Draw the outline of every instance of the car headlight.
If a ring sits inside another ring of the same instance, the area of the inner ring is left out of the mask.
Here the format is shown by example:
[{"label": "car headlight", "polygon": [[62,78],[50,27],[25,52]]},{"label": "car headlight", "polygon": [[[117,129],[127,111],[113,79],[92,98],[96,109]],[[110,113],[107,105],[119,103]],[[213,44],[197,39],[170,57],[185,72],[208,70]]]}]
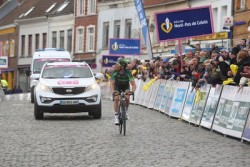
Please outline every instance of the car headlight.
[{"label": "car headlight", "polygon": [[96,83],[93,84],[86,87],[85,92],[95,90],[98,86],[98,84]]},{"label": "car headlight", "polygon": [[47,92],[52,92],[52,89],[48,86],[43,84],[39,84],[39,88],[44,91]]}]

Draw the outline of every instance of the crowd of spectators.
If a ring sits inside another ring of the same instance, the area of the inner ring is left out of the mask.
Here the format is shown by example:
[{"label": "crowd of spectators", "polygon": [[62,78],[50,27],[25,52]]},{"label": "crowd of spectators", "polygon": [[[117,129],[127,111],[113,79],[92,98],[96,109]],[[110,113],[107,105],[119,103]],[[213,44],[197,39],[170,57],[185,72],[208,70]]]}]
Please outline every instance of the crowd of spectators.
[{"label": "crowd of spectators", "polygon": [[[181,55],[176,54],[171,57],[157,57],[150,60],[142,60],[134,59],[130,61],[127,68],[131,70],[134,77],[139,78],[145,81],[147,78],[152,79],[156,77],[162,79],[167,79],[184,81],[188,81],[192,82],[193,87],[198,87],[206,83],[214,86],[217,84],[227,84],[239,86],[243,86],[248,85],[250,76],[250,43],[247,43],[247,39],[241,39],[240,44],[232,48],[230,51],[226,49],[219,49],[216,45],[211,45],[211,50],[203,50],[200,48],[200,44],[197,44],[194,49],[187,52]],[[115,66],[114,66],[111,71],[115,69]],[[105,71],[108,73],[109,71]]]}]

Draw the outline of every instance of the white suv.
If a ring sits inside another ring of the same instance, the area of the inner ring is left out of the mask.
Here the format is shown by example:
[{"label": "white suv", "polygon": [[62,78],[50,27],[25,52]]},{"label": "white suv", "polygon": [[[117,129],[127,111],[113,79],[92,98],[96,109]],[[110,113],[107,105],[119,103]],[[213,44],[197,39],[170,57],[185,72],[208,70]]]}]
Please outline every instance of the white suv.
[{"label": "white suv", "polygon": [[54,63],[46,63],[43,67],[36,87],[34,93],[35,100],[34,107],[34,115],[36,119],[43,119],[44,112],[57,113],[67,113],[84,112],[88,112],[90,116],[96,119],[100,119],[102,114],[101,99],[101,91],[100,87],[97,83],[94,75],[91,69],[87,63],[83,62],[56,62]]}]

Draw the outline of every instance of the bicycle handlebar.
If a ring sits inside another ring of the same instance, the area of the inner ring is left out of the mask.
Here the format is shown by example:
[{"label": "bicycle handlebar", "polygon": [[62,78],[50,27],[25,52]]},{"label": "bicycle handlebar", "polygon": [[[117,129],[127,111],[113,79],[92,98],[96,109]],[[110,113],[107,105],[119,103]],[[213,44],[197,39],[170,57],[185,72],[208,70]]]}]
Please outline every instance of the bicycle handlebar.
[{"label": "bicycle handlebar", "polygon": [[114,100],[114,96],[122,95],[123,94],[132,96],[130,95],[133,95],[133,101],[134,99],[134,92],[124,93],[126,92],[120,91],[122,92],[117,93],[119,92],[113,92],[112,97],[113,95],[113,102]]}]

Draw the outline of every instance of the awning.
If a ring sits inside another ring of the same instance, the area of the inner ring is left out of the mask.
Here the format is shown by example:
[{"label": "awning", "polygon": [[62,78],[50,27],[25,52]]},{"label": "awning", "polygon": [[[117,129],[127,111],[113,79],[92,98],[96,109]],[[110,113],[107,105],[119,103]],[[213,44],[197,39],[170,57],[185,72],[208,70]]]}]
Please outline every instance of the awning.
[{"label": "awning", "polygon": [[5,72],[14,71],[14,69],[12,68],[8,68],[6,69],[0,69],[0,72]]}]

